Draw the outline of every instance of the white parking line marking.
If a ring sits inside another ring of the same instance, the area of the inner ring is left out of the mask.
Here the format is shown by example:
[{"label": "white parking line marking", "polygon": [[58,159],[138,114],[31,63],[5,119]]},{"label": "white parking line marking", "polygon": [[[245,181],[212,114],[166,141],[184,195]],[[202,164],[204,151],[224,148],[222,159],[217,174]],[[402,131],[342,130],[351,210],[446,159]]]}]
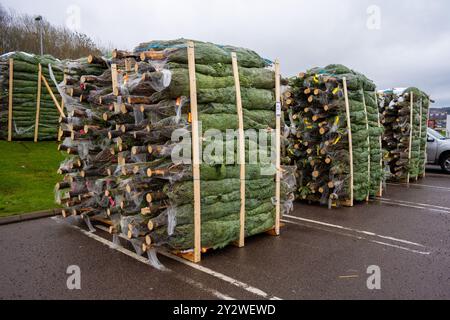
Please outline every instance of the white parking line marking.
[{"label": "white parking line marking", "polygon": [[[450,191],[450,188],[446,187],[436,186],[429,185],[417,184],[411,184],[408,186],[413,187],[416,187],[431,188],[445,190]],[[388,185],[395,186],[407,186],[409,185],[405,183],[387,183]]]},{"label": "white parking line marking", "polygon": [[307,222],[324,226],[330,227],[353,232],[372,236],[397,242],[401,243],[415,246],[425,248],[425,246],[421,244],[401,239],[395,238],[393,237],[380,235],[372,232],[364,231],[359,230],[346,227],[323,222],[298,217],[294,216],[286,215],[283,217],[285,217],[301,221]]},{"label": "white parking line marking", "polygon": [[370,240],[371,242],[376,243],[382,245],[389,246],[395,248],[404,250],[419,254],[424,255],[429,255],[432,253],[430,252],[419,251],[417,250],[411,249],[404,247],[396,245],[383,242],[372,240]]},{"label": "white parking line marking", "polygon": [[444,174],[432,173],[426,173],[426,176],[429,177],[445,178],[450,178],[450,175],[443,173]]},{"label": "white parking line marking", "polygon": [[410,208],[420,209],[425,211],[442,213],[449,214],[450,214],[450,211],[448,210],[436,209],[422,206],[412,205],[404,203],[396,202],[392,201],[378,200],[379,201],[382,203],[389,204],[397,206],[405,207]]},{"label": "white parking line marking", "polygon": [[223,274],[197,264],[191,262],[167,252],[158,249],[158,253],[163,255],[169,258],[191,267],[195,269],[205,273],[243,289],[253,294],[257,295],[266,299],[275,300],[281,300],[283,299],[273,296],[272,296],[261,290],[238,280],[232,278]]},{"label": "white parking line marking", "polygon": [[[181,263],[202,272],[219,279],[224,281],[260,297],[271,300],[282,300],[281,298],[271,295],[259,289],[240,281],[208,268],[191,262],[174,255],[168,252],[161,250],[157,250],[158,253],[171,259]],[[99,241],[108,246],[116,249],[116,246],[111,242],[105,239],[80,228],[69,224],[70,226],[95,239],[100,238]],[[119,252],[126,251],[129,253],[122,252],[130,256],[130,254],[139,258],[139,261],[147,263],[147,259],[137,255],[126,249],[121,247],[116,250],[121,251]]]},{"label": "white parking line marking", "polygon": [[419,203],[403,200],[392,199],[382,198],[378,198],[379,200],[392,202],[396,202],[408,204],[415,205],[423,207],[431,207],[439,209],[447,210],[450,214],[450,207],[439,206],[423,203]]},{"label": "white parking line marking", "polygon": [[[120,246],[116,246],[113,242],[107,240],[95,234],[85,230],[77,226],[66,224],[70,227],[95,240],[112,249],[122,253],[144,264],[149,265],[148,260],[143,257],[138,255],[135,253]],[[235,300],[235,299],[218,291],[213,289],[207,288],[201,283],[189,278],[180,276],[171,270],[166,268],[166,271],[171,272],[176,278],[185,282],[199,289],[209,293],[222,300]],[[59,223],[58,217],[52,217],[51,219]]]},{"label": "white parking line marking", "polygon": [[353,238],[360,240],[364,240],[373,243],[380,245],[387,246],[406,251],[422,255],[430,255],[431,253],[432,252],[426,251],[422,251],[416,250],[401,246],[379,241],[368,239],[367,238],[343,232],[334,231],[323,228],[311,226],[308,226],[304,224],[293,222],[288,220],[282,219],[282,223],[283,222],[290,224],[308,227],[320,230],[337,234]]}]

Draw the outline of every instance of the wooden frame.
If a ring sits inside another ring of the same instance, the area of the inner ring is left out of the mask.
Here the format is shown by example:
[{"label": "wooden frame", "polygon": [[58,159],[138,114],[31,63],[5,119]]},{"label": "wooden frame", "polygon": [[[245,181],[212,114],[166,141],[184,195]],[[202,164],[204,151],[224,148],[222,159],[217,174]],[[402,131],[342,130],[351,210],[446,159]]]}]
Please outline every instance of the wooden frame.
[{"label": "wooden frame", "polygon": [[12,140],[12,128],[13,98],[13,91],[14,87],[13,86],[14,76],[13,78],[14,70],[14,61],[11,57],[11,59],[9,59],[9,90],[8,111],[8,141],[11,142]]},{"label": "wooden frame", "polygon": [[350,180],[350,197],[349,206],[354,206],[354,174],[353,153],[352,130],[351,126],[350,107],[348,95],[347,82],[346,78],[344,76],[343,81],[344,93],[346,112],[347,123],[348,135],[349,148]]},{"label": "wooden frame", "polygon": [[112,64],[111,67],[112,81],[112,85],[113,93],[116,97],[117,96],[119,95],[118,82],[118,73],[117,64]]},{"label": "wooden frame", "polygon": [[[378,95],[376,89],[375,92],[375,100],[377,108],[378,124],[378,128],[381,129],[381,122],[379,109],[378,102]],[[382,140],[382,136],[380,136],[379,139],[380,148],[381,156],[380,165],[382,170],[384,171],[383,151]],[[381,180],[380,183],[379,191],[377,195],[378,197],[382,197],[383,195],[383,180]]]},{"label": "wooden frame", "polygon": [[280,186],[281,177],[281,119],[282,114],[281,107],[281,81],[280,66],[278,58],[275,62],[275,82],[276,114],[276,196],[275,194],[276,202],[275,229],[274,232],[276,236],[280,235],[281,204],[280,198],[281,192],[281,184]]},{"label": "wooden frame", "polygon": [[[60,124],[58,131],[58,135],[57,140],[59,143],[62,139],[63,130],[62,129]],[[61,107],[64,113],[65,104],[64,101],[64,98],[62,98],[61,101]]]},{"label": "wooden frame", "polygon": [[41,78],[48,92],[52,98],[53,101],[61,116],[61,117],[66,118],[61,106],[55,96],[48,82],[43,74],[41,74]]},{"label": "wooden frame", "polygon": [[[194,202],[194,245],[193,252],[173,252],[178,256],[195,263],[200,263],[202,253],[206,253],[209,248],[202,248],[201,239],[201,198],[200,163],[200,137],[198,116],[195,47],[193,42],[189,41],[187,44],[189,77],[190,87],[190,118],[192,129],[192,147]],[[246,201],[245,138],[242,99],[237,55],[233,52],[231,56],[233,72],[236,90],[236,101],[239,130],[240,174],[240,196],[241,201],[240,214],[240,227],[239,238],[236,245],[242,248],[245,244],[245,207]],[[277,170],[276,187],[276,210],[275,225],[273,229],[267,232],[273,235],[279,235],[281,225],[280,221],[281,215],[280,198],[281,188],[280,184],[281,176],[281,158],[280,154],[281,146],[281,77],[278,59],[275,63],[277,114],[276,143],[277,153],[276,166]]]},{"label": "wooden frame", "polygon": [[414,127],[413,123],[414,117],[414,94],[412,91],[410,94],[410,132],[408,156],[408,165],[407,184],[411,183],[410,182],[410,173],[411,167],[412,151],[413,133]]},{"label": "wooden frame", "polygon": [[[428,159],[427,152],[428,143],[428,139],[426,140],[425,153],[425,159],[423,172],[423,178],[427,177],[426,176],[426,167]],[[428,127],[428,126],[430,115],[430,106],[428,106],[426,122],[427,129]],[[426,132],[426,137],[428,137],[427,133]]]},{"label": "wooden frame", "polygon": [[34,137],[34,142],[37,143],[38,141],[39,122],[40,116],[41,93],[42,87],[42,67],[40,63],[38,66],[38,82],[37,93],[36,112],[35,128]]},{"label": "wooden frame", "polygon": [[361,89],[362,93],[364,110],[366,125],[366,129],[368,133],[368,139],[367,137],[368,147],[368,193],[366,198],[366,202],[368,202],[370,198],[370,194],[371,174],[371,149],[370,145],[371,139],[370,141],[369,126],[367,107],[365,97],[365,93],[364,88]]},{"label": "wooden frame", "polygon": [[[39,126],[41,106],[42,82],[43,82],[55,105],[60,115],[64,118],[66,117],[63,111],[64,107],[64,102],[62,99],[61,106],[59,103],[51,88],[42,71],[42,65],[38,63],[38,81],[36,101],[36,114],[35,121],[34,138],[34,142],[37,143],[39,135]],[[10,57],[9,62],[9,81],[8,104],[8,136],[7,140],[11,143],[13,136],[13,109],[14,71],[14,59]],[[60,134],[58,134],[57,140],[60,141]]]},{"label": "wooden frame", "polygon": [[192,145],[193,165],[194,199],[194,252],[191,260],[196,263],[201,262],[201,199],[200,168],[200,139],[197,104],[197,91],[196,72],[195,51],[194,42],[189,40],[187,48],[188,56],[189,79],[190,83],[190,102],[192,122]]},{"label": "wooden frame", "polygon": [[[420,160],[422,148],[422,126],[423,108],[423,101],[421,98],[420,103],[420,109],[419,116],[420,114],[419,129],[419,160]],[[422,174],[418,173],[415,180],[418,181],[420,175]],[[427,149],[423,150],[426,151],[426,150]]]},{"label": "wooden frame", "polygon": [[246,162],[245,153],[245,135],[244,131],[243,108],[242,103],[240,81],[238,65],[237,56],[234,51],[231,55],[232,61],[232,65],[234,77],[236,94],[236,101],[238,120],[239,129],[238,146],[239,150],[240,172],[240,194],[241,198],[240,211],[240,230],[239,234],[238,247],[243,247],[245,244],[245,237],[246,205],[246,170],[245,166]]}]

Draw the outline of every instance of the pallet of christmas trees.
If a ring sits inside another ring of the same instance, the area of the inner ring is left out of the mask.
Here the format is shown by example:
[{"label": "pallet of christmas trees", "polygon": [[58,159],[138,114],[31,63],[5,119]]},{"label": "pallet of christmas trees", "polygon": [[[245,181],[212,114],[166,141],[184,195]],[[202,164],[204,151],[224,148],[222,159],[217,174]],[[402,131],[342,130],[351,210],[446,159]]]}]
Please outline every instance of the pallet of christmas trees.
[{"label": "pallet of christmas trees", "polygon": [[[86,72],[97,75],[103,73],[105,61],[101,60],[88,62],[92,57],[74,61],[69,60],[61,61],[48,55],[41,56],[20,52],[14,52],[0,56],[0,138],[8,139],[9,103],[11,97],[11,136],[12,140],[27,140],[35,138],[39,140],[55,140],[58,132],[58,121],[61,114],[54,100],[61,104],[61,98],[55,84],[67,79],[73,80],[79,72]],[[39,80],[39,65],[41,65],[44,80],[40,78],[41,94],[38,94]],[[38,130],[35,134],[36,120],[38,109]],[[9,80],[11,75],[13,80],[11,93]],[[47,83],[50,88],[51,92],[47,89]],[[52,72],[48,71],[50,64]]]},{"label": "pallet of christmas trees", "polygon": [[[67,151],[72,156],[61,164],[60,171],[66,177],[56,188],[57,200],[65,206],[63,216],[75,215],[107,224],[111,233],[124,235],[143,253],[153,246],[165,245],[178,252],[191,252],[194,247],[194,192],[191,131],[193,126],[192,121],[189,62],[186,40],[156,41],[139,45],[134,52],[114,51],[111,68],[99,76],[84,75],[79,78],[86,89],[81,100],[66,96],[69,115],[61,123],[64,139],[59,149]],[[231,53],[236,51],[243,106],[243,128],[261,130],[271,137],[275,123],[275,75],[268,62],[250,50],[195,41],[195,69],[201,149],[205,155],[200,166],[201,247],[209,249],[221,248],[240,239],[240,210],[245,202],[245,237],[272,230],[275,224],[275,173],[270,156],[273,149],[266,150],[265,157],[252,149],[252,141],[245,142],[245,155],[247,160],[256,154],[259,159],[270,159],[245,166],[244,199],[241,193],[241,167],[235,160],[239,157],[232,153],[231,163],[223,159],[225,152],[237,150],[235,132],[239,127],[235,81]],[[291,203],[292,180],[287,173],[282,188],[284,199],[283,208],[289,208]],[[225,138],[211,143],[208,132]]]},{"label": "pallet of christmas trees", "polygon": [[379,92],[379,105],[382,121],[385,131],[383,137],[383,146],[387,151],[385,158],[386,165],[389,169],[389,176],[391,180],[402,181],[408,182],[412,179],[417,179],[423,176],[425,172],[427,139],[427,128],[428,112],[430,104],[430,99],[428,95],[416,88],[408,88],[406,89],[392,89]]},{"label": "pallet of christmas trees", "polygon": [[286,115],[286,124],[290,129],[287,141],[285,162],[297,165],[298,192],[297,198],[323,204],[352,206],[355,201],[363,201],[380,193],[383,179],[381,141],[382,129],[380,124],[374,83],[361,74],[340,65],[331,65],[324,68],[314,68],[290,80],[290,86],[284,95],[285,101],[288,108]]},{"label": "pallet of christmas trees", "polygon": [[[0,56],[0,76],[0,139],[8,139],[8,128],[9,100],[11,95],[12,101],[11,135],[13,140],[25,140],[34,138],[34,130],[35,126],[37,105],[39,64],[41,64],[43,76],[47,79],[52,91],[56,94],[57,91],[55,86],[50,79],[49,68],[49,63],[57,80],[61,81],[63,76],[62,68],[62,62],[48,55],[43,56],[39,56],[21,52],[14,52]],[[58,128],[58,123],[59,113],[50,94],[42,83],[39,124],[39,139],[43,140],[56,139]],[[10,86],[10,76],[12,76],[13,81]],[[57,99],[62,100],[57,94]],[[10,92],[11,86],[13,90]]]}]

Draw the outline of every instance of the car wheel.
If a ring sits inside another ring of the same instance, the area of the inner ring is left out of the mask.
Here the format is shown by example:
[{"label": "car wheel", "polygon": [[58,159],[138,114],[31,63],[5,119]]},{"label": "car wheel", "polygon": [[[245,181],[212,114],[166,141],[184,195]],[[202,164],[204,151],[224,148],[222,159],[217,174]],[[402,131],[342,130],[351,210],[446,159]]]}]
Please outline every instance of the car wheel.
[{"label": "car wheel", "polygon": [[440,162],[442,168],[446,173],[450,174],[450,153],[448,153],[444,155],[441,160],[441,164]]}]

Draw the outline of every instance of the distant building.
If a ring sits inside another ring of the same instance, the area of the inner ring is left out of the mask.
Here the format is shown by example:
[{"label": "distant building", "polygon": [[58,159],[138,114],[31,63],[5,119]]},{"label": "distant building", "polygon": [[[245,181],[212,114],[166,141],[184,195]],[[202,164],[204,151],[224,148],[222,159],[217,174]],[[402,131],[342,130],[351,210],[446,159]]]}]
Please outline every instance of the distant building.
[{"label": "distant building", "polygon": [[430,110],[429,121],[428,126],[442,133],[447,135],[447,137],[450,137],[450,108],[431,108]]},{"label": "distant building", "polygon": [[450,115],[447,116],[446,132],[446,137],[449,138],[450,138]]}]

